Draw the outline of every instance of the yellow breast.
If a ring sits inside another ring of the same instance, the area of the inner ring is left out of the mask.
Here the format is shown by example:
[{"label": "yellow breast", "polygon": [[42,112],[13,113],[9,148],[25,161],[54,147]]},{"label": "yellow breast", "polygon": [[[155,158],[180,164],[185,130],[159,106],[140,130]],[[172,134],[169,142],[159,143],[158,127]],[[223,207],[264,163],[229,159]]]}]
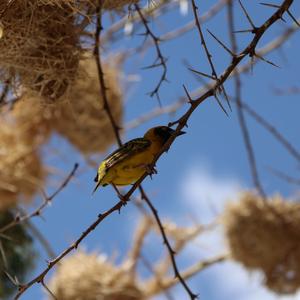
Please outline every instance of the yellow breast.
[{"label": "yellow breast", "polygon": [[153,160],[154,156],[151,150],[147,148],[147,150],[137,154],[132,155],[131,157],[120,162],[115,165],[108,170],[106,172],[101,180],[101,184],[110,184],[112,183],[116,185],[127,185],[131,184],[135,182],[144,174],[147,169],[147,166],[151,164]]}]

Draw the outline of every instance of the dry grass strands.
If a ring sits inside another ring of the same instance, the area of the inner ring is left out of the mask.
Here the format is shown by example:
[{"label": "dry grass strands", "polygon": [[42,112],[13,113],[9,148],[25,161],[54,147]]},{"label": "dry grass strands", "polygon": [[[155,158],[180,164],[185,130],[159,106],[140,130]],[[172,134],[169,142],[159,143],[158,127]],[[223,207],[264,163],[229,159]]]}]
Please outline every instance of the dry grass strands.
[{"label": "dry grass strands", "polygon": [[[105,110],[103,108],[103,100],[101,94],[95,60],[93,58],[84,60],[80,64],[80,73],[79,77],[72,86],[68,94],[68,100],[58,104],[56,107],[56,120],[54,125],[55,129],[83,154],[88,154],[106,151],[109,146],[115,142],[115,138],[110,121]],[[110,109],[117,124],[121,124],[123,112],[123,104],[121,98],[121,92],[118,83],[118,73],[115,69],[106,64],[105,71],[105,79]]]},{"label": "dry grass strands", "polygon": [[[94,58],[82,60],[79,69],[78,77],[69,88],[67,95],[63,96],[62,100],[52,105],[47,105],[41,101],[41,97],[35,92],[24,90],[23,94],[13,107],[13,116],[19,131],[21,131],[23,139],[34,147],[46,142],[53,131],[57,132],[65,138],[83,154],[89,154],[103,152],[116,140],[112,129],[111,124],[103,107],[103,102],[99,86],[98,75]],[[121,98],[121,92],[118,83],[118,74],[115,68],[106,65],[105,72],[105,77],[110,108],[117,124],[121,123],[123,112],[123,104]]]},{"label": "dry grass strands", "polygon": [[2,118],[1,120],[0,135],[0,210],[2,211],[15,205],[17,201],[22,201],[29,202],[40,187],[41,187],[46,174],[44,170],[38,154],[35,150],[22,139],[22,132],[16,127],[11,124],[6,124]]},{"label": "dry grass strands", "polygon": [[30,145],[34,148],[46,142],[50,136],[54,129],[55,108],[54,106],[46,105],[41,100],[41,98],[36,92],[26,91],[15,104],[13,108],[12,114],[16,124],[17,129],[22,132],[22,138],[26,143]]},{"label": "dry grass strands", "polygon": [[[12,84],[15,89],[19,82],[24,86],[37,91],[51,102],[61,97],[66,91],[69,85],[73,80],[77,70],[80,52],[79,41],[79,33],[75,25],[74,9],[66,2],[63,4],[59,4],[54,1],[26,0],[15,0],[9,9],[7,9],[2,19],[3,36],[0,43],[0,79],[14,78]],[[0,12],[6,7],[6,1],[0,1]]]},{"label": "dry grass strands", "polygon": [[238,203],[229,204],[225,210],[224,215],[224,220],[225,230],[233,259],[241,263],[246,267],[250,269],[261,269],[265,275],[265,282],[268,287],[277,293],[284,294],[295,293],[300,286],[300,204],[298,203],[285,201],[279,196],[274,197],[267,202],[252,193],[244,193]]},{"label": "dry grass strands", "polygon": [[141,291],[132,277],[125,268],[115,266],[104,257],[97,254],[87,254],[81,251],[80,251],[75,254],[65,259],[58,268],[50,282],[49,287],[57,299],[64,300],[140,300],[144,299]]},{"label": "dry grass strands", "polygon": [[126,5],[134,4],[139,2],[139,0],[104,0],[103,7],[104,9],[111,10],[117,10],[122,8]]}]

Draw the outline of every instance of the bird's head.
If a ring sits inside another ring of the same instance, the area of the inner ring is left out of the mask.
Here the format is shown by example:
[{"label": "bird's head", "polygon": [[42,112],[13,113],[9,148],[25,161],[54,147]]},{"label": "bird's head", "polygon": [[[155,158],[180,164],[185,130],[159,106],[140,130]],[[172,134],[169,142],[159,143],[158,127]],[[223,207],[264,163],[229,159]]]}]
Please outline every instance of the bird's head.
[{"label": "bird's head", "polygon": [[[154,127],[148,130],[144,136],[145,138],[153,141],[154,140],[160,140],[162,143],[163,144],[167,142],[167,141],[170,137],[175,131],[169,127],[165,126],[157,126],[159,127]],[[184,131],[180,131],[178,135],[186,134],[185,133]]]}]

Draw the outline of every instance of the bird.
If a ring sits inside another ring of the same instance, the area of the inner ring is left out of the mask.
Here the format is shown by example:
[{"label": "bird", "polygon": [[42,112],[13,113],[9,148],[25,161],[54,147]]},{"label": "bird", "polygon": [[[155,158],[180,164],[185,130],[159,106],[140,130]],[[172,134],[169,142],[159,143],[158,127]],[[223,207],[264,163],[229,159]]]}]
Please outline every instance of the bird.
[{"label": "bird", "polygon": [[[111,185],[118,191],[115,186],[124,186],[133,184],[140,179],[145,172],[151,174],[156,173],[156,170],[151,166],[155,157],[161,150],[164,145],[175,131],[167,126],[158,126],[149,129],[143,137],[130,140],[105,158],[100,164],[95,179],[96,185],[93,191],[93,193],[101,186]],[[184,131],[179,131],[177,135],[181,135],[185,133]]]}]

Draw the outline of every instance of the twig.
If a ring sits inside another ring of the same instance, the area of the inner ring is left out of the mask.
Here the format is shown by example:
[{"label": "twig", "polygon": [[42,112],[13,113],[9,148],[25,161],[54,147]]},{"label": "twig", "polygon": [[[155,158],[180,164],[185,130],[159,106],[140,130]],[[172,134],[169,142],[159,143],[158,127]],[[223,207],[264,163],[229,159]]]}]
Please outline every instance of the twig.
[{"label": "twig", "polygon": [[167,76],[167,70],[166,59],[162,54],[159,44],[160,43],[160,39],[152,32],[148,24],[148,22],[144,16],[138,4],[135,4],[134,6],[140,17],[146,31],[145,31],[144,35],[146,36],[150,36],[153,41],[157,53],[157,57],[154,63],[146,68],[150,68],[161,67],[163,71],[161,76],[155,88],[149,93],[151,97],[156,96],[158,100],[160,100],[159,95],[159,90],[161,86],[164,81],[167,81],[166,74]]},{"label": "twig", "polygon": [[[229,255],[228,254],[224,254],[219,256],[201,261],[182,272],[182,275],[184,279],[186,279],[190,278],[195,275],[207,268],[218,263],[220,263],[228,259]],[[176,278],[165,278],[161,283],[162,289],[164,290],[172,288],[174,285],[178,283],[178,279]],[[160,293],[160,292],[155,285],[152,286],[155,288],[149,289],[148,293],[146,294],[150,297]],[[152,280],[147,284],[152,285]]]},{"label": "twig", "polygon": [[119,133],[119,127],[116,123],[113,116],[110,108],[106,91],[107,91],[107,87],[105,85],[104,75],[103,68],[101,62],[101,58],[99,44],[101,32],[103,28],[102,25],[102,17],[101,13],[103,1],[102,0],[98,0],[98,5],[96,9],[96,15],[97,21],[96,26],[95,39],[94,54],[98,72],[99,84],[101,91],[102,99],[104,104],[103,107],[106,112],[108,116],[113,129],[114,133],[119,145],[123,145],[122,144]]},{"label": "twig", "polygon": [[[245,146],[247,153],[250,168],[253,182],[257,190],[263,199],[265,199],[266,195],[262,186],[257,169],[257,165],[253,148],[251,141],[249,132],[242,107],[241,100],[242,95],[241,94],[241,82],[239,74],[236,72],[234,72],[235,94],[236,94],[235,99],[236,99],[238,119],[239,123],[242,133]],[[233,8],[232,1],[228,1],[228,19],[230,39],[233,52],[237,53],[238,49],[234,32],[235,31],[234,22]],[[240,2],[241,5],[246,15],[253,28],[254,26],[247,12]]]},{"label": "twig", "polygon": [[61,184],[57,190],[51,195],[49,197],[45,196],[44,202],[36,209],[31,213],[23,216],[18,216],[11,222],[0,228],[0,233],[2,233],[18,224],[26,221],[36,216],[40,216],[43,209],[65,188],[74,175],[79,165],[76,162],[72,170],[69,174]]},{"label": "twig", "polygon": [[[140,258],[145,267],[153,274],[154,274],[154,279],[151,280],[156,282],[155,286],[159,288],[161,292],[163,289],[166,299],[171,300],[175,300],[170,292],[170,291],[165,289],[162,283],[163,279],[160,273],[153,269],[153,268],[150,263],[142,254]],[[149,286],[150,284],[146,285]]]},{"label": "twig", "polygon": [[165,232],[163,225],[158,215],[158,213],[156,209],[153,205],[150,200],[147,196],[142,188],[140,186],[140,190],[142,198],[145,201],[152,212],[154,216],[162,236],[164,243],[166,246],[169,253],[172,264],[174,270],[175,276],[185,289],[189,296],[192,300],[197,298],[198,296],[191,291],[191,290],[186,283],[184,279],[180,273],[177,266],[175,258],[175,254],[176,254],[172,248],[170,243]]},{"label": "twig", "polygon": [[294,178],[289,175],[284,173],[284,172],[277,170],[272,167],[268,167],[269,171],[274,175],[283,180],[291,184],[296,184],[294,185],[300,186],[300,179]]},{"label": "twig", "polygon": [[38,228],[29,220],[25,221],[25,224],[34,236],[36,238],[37,238],[40,243],[44,248],[50,258],[54,258],[56,255],[50,244]]},{"label": "twig", "polygon": [[[214,80],[218,83],[219,79],[215,68],[212,60],[212,56],[210,52],[209,51],[204,38],[198,16],[197,12],[198,8],[195,3],[195,0],[192,0],[192,5],[195,22],[196,27],[198,31],[200,37],[201,45],[203,46],[207,59],[209,63]],[[218,89],[219,89],[223,92],[227,101],[228,105],[231,110],[230,105],[230,104],[226,95],[226,92],[224,87],[221,83],[215,91],[214,96],[217,101],[217,102],[226,115],[227,115],[227,111],[225,109],[222,104],[216,96]]]},{"label": "twig", "polygon": [[50,295],[54,300],[59,300],[54,294],[48,287],[42,279],[41,283],[42,285],[45,289]]},{"label": "twig", "polygon": [[242,109],[244,110],[260,124],[281,143],[292,156],[299,162],[300,162],[300,154],[296,149],[276,128],[260,115],[255,111],[247,104],[245,102],[241,102]]}]

